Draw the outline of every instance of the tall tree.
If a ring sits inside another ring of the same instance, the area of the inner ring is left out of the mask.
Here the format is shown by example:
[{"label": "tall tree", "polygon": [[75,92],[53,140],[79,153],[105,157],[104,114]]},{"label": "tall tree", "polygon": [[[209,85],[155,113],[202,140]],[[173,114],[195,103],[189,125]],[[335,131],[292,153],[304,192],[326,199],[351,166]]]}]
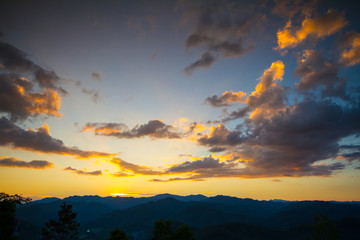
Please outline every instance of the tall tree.
[{"label": "tall tree", "polygon": [[108,240],[128,240],[128,239],[125,232],[121,230],[118,228],[114,229],[114,230],[110,232],[110,236],[109,236]]},{"label": "tall tree", "polygon": [[63,202],[58,213],[58,221],[56,221],[52,219],[48,221],[43,229],[42,237],[43,235],[43,240],[74,240],[78,239],[78,230],[77,230],[80,224],[75,221],[76,215],[76,213],[72,212],[72,205],[68,205],[64,202]]},{"label": "tall tree", "polygon": [[0,239],[8,240],[17,239],[14,235],[16,228],[16,206],[21,204],[30,202],[32,200],[29,198],[25,198],[21,196],[16,194],[14,195],[10,195],[6,193],[2,192],[0,194]]}]

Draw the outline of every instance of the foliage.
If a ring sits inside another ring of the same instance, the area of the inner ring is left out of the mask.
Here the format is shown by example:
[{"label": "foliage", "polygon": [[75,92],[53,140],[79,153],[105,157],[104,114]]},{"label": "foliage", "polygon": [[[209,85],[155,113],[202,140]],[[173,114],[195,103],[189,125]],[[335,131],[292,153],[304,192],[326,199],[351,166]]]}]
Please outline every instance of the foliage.
[{"label": "foliage", "polygon": [[181,225],[183,226],[179,226],[173,235],[172,239],[175,240],[194,240],[194,238],[193,234],[190,230],[190,229],[188,225]]},{"label": "foliage", "polygon": [[76,215],[77,214],[72,212],[72,205],[68,205],[64,202],[63,202],[58,213],[58,221],[56,221],[52,219],[48,221],[43,229],[43,239],[46,240],[73,240],[78,239],[78,230],[77,230],[80,224],[75,221]]},{"label": "foliage", "polygon": [[334,240],[341,239],[341,235],[337,228],[335,226],[326,216],[319,215],[314,217],[314,222],[311,226],[311,228],[313,232],[313,238],[311,239],[318,240]]},{"label": "foliage", "polygon": [[173,234],[172,229],[172,222],[173,221],[169,220],[159,219],[161,220],[156,221],[154,225],[153,236],[150,240],[194,240],[194,237],[188,226],[186,225],[179,226]]},{"label": "foliage", "polygon": [[114,230],[110,232],[110,236],[109,236],[108,240],[128,240],[128,239],[125,232],[121,230],[118,228],[114,229]]},{"label": "foliage", "polygon": [[31,198],[25,198],[21,196],[16,194],[14,195],[10,195],[6,193],[2,192],[0,194],[0,239],[9,240],[13,239],[17,239],[14,235],[16,228],[16,205],[20,205],[24,203],[27,203],[31,201]]}]

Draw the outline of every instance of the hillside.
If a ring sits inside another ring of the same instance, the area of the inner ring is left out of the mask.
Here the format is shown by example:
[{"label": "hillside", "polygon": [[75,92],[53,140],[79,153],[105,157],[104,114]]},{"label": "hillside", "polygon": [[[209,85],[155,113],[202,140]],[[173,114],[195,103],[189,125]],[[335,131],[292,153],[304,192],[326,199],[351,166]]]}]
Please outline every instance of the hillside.
[{"label": "hillside", "polygon": [[81,239],[105,239],[111,230],[118,227],[125,231],[136,240],[145,240],[150,238],[154,222],[160,218],[173,220],[175,226],[183,224],[188,224],[198,240],[206,239],[303,239],[311,234],[310,229],[314,216],[319,215],[326,215],[343,233],[343,239],[354,239],[355,230],[360,228],[360,205],[356,202],[351,203],[315,201],[262,201],[224,196],[206,197],[201,195],[181,196],[164,194],[151,197],[143,198],[121,197],[77,196],[69,197],[62,200],[55,198],[39,200],[18,208],[17,213],[19,221],[19,236],[21,240],[40,239],[41,235],[41,229],[50,218],[55,219],[60,205],[64,201],[73,205],[73,211],[77,213],[77,220],[81,225],[79,231]]}]

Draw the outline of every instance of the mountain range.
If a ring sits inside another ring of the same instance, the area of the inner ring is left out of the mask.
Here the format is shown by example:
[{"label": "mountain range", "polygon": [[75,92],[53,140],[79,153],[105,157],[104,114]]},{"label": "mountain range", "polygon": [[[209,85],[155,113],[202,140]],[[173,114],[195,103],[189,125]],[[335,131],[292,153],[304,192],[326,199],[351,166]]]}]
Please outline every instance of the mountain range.
[{"label": "mountain range", "polygon": [[225,196],[208,197],[201,195],[180,196],[168,194],[155,195],[157,196],[136,198],[132,197],[73,196],[62,199],[56,198],[46,198],[18,207],[17,214],[19,229],[18,235],[21,240],[41,239],[41,229],[49,219],[56,219],[60,206],[63,201],[73,206],[73,211],[77,213],[76,221],[80,223],[79,234],[80,239],[107,239],[110,231],[116,228],[122,229],[134,240],[146,240],[151,238],[154,222],[160,219],[172,219],[174,227],[184,224],[189,225],[197,240],[225,239],[229,240],[268,239],[310,239],[312,226],[314,217],[320,215],[327,216],[342,235],[342,239],[358,239],[358,229],[360,229],[360,202],[310,201],[291,201],[275,200],[263,201]]}]

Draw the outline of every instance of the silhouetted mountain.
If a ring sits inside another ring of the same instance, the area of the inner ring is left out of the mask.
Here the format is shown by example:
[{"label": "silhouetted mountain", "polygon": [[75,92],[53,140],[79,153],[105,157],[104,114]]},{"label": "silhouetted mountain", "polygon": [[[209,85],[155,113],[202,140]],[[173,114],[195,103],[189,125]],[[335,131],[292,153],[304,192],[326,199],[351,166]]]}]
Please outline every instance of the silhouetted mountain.
[{"label": "silhouetted mountain", "polygon": [[[168,194],[157,195],[157,196],[139,198],[125,197],[74,196],[63,199],[69,204],[73,204],[73,211],[77,213],[77,220],[81,225],[79,230],[81,239],[106,239],[111,229],[119,227],[138,240],[146,240],[150,239],[154,222],[161,218],[173,220],[175,226],[187,223],[196,234],[197,240],[205,239],[209,240],[216,239],[305,239],[311,234],[309,226],[312,224],[314,216],[321,214],[327,216],[344,233],[345,239],[351,239],[360,225],[360,205],[356,203],[327,202],[321,201],[262,201],[224,196],[206,197],[202,195],[180,196]],[[63,200],[55,198],[48,198],[18,207],[17,214],[19,220],[19,236],[21,240],[39,239],[41,235],[41,229],[49,219],[56,219],[59,207]]]},{"label": "silhouetted mountain", "polygon": [[337,220],[342,219],[348,217],[355,217],[360,218],[360,206],[355,204],[356,205],[346,204],[338,204],[329,202],[319,201],[303,201],[287,205],[283,210],[275,214],[268,219],[266,226],[269,227],[279,229],[287,229],[306,224],[312,221],[313,217],[317,215],[324,215],[328,217],[333,220]]}]

